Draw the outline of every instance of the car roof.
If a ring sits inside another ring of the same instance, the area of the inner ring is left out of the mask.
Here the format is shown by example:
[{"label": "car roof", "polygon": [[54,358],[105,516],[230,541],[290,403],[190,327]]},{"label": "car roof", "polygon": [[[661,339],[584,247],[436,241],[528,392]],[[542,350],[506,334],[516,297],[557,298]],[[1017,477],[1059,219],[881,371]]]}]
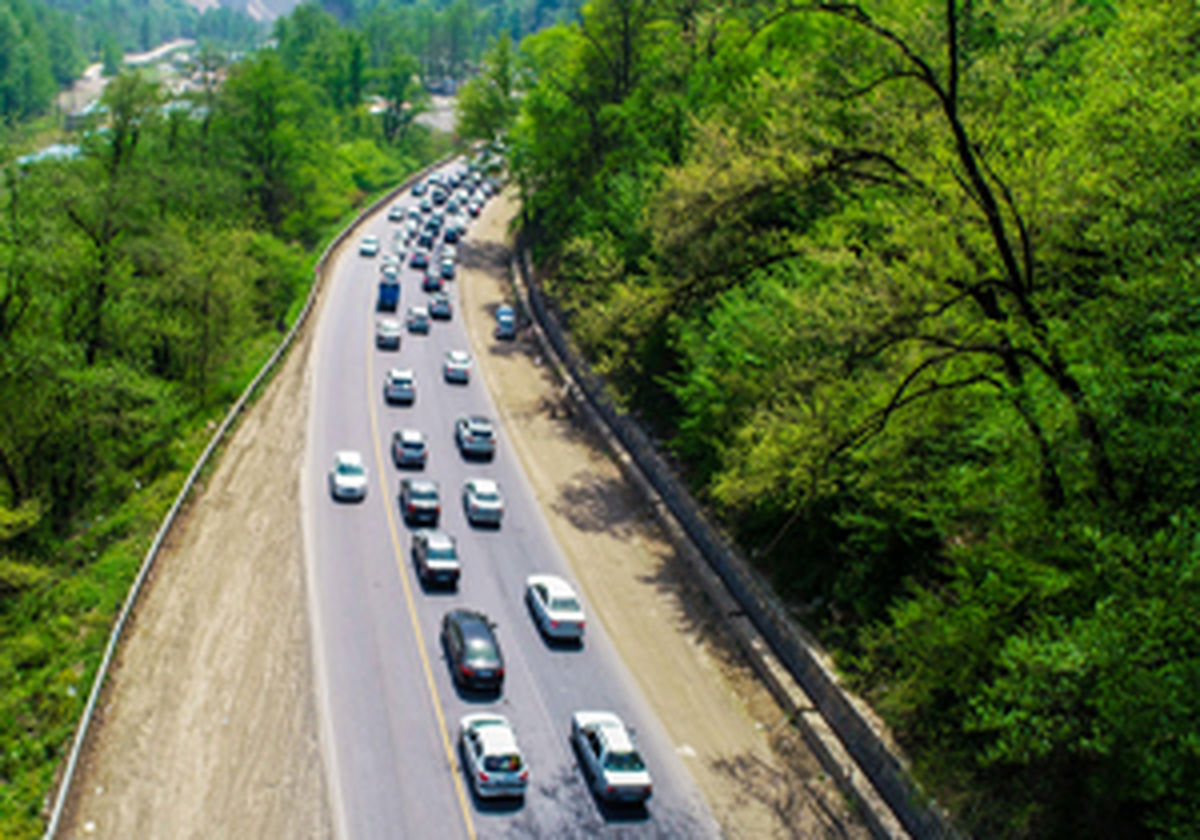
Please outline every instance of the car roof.
[{"label": "car roof", "polygon": [[340,450],[335,453],[335,459],[341,463],[363,465],[363,459],[359,452],[351,450]]},{"label": "car roof", "polygon": [[406,478],[402,480],[414,491],[435,491],[439,488],[436,481],[432,479],[422,478]]},{"label": "car roof", "polygon": [[626,728],[618,716],[611,712],[595,711],[575,712],[575,717],[581,726],[592,729],[604,743],[607,749],[616,752],[629,752],[635,750]]},{"label": "car roof", "polygon": [[527,586],[542,585],[546,588],[548,593],[551,597],[558,596],[575,596],[575,591],[565,580],[557,576],[551,575],[534,575],[527,578]]},{"label": "car roof", "polygon": [[390,317],[380,318],[376,325],[380,328],[390,328],[399,327],[399,320]]},{"label": "car roof", "polygon": [[486,755],[497,755],[520,754],[513,730],[506,720],[499,718],[499,720],[483,721],[484,725],[474,727]]},{"label": "car roof", "polygon": [[422,533],[429,545],[434,546],[438,546],[451,547],[455,545],[454,537],[443,531],[435,529],[425,529]]},{"label": "car roof", "polygon": [[471,478],[467,483],[472,486],[476,492],[498,492],[499,486],[495,480],[486,478]]},{"label": "car roof", "polygon": [[392,368],[389,372],[389,377],[394,380],[399,379],[413,379],[413,371],[409,369]]},{"label": "car roof", "polygon": [[447,357],[455,361],[469,361],[470,356],[465,350],[451,350],[446,352]]},{"label": "car roof", "polygon": [[483,415],[466,415],[465,418],[467,422],[473,425],[491,425],[491,420],[487,417]]},{"label": "car roof", "polygon": [[422,305],[416,305],[408,307],[408,312],[411,314],[427,314],[428,310],[426,306]]},{"label": "car roof", "polygon": [[464,634],[477,635],[484,633],[490,638],[492,638],[491,628],[486,615],[476,611],[464,608],[453,610],[447,614],[447,618],[460,626]]}]

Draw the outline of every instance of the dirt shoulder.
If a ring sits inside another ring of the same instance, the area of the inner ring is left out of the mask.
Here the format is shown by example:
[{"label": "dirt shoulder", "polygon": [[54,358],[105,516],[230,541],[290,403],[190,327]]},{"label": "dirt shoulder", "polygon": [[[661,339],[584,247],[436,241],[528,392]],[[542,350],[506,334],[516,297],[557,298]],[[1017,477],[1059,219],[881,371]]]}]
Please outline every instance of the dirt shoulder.
[{"label": "dirt shoulder", "polygon": [[597,614],[667,730],[722,827],[729,837],[864,837],[869,836],[764,686],[757,680],[713,608],[643,502],[582,420],[566,416],[560,388],[531,336],[514,342],[497,342],[492,336],[494,307],[510,298],[508,226],[517,209],[509,192],[492,202],[467,239],[459,278],[461,305],[478,363],[502,417],[507,440],[516,449],[544,511],[593,612]]},{"label": "dirt shoulder", "polygon": [[69,838],[330,837],[332,830],[318,741],[298,500],[309,388],[307,361],[311,343],[306,331],[259,401],[243,418],[209,480],[174,533],[143,596],[107,688],[60,836]]}]

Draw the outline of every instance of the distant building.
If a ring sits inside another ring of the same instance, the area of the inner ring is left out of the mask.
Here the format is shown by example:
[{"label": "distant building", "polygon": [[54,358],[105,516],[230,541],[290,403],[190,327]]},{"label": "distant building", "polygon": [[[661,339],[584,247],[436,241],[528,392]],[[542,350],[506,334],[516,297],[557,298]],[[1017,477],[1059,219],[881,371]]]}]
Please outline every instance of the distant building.
[{"label": "distant building", "polygon": [[76,144],[63,144],[55,143],[38,151],[18,157],[16,163],[23,167],[46,161],[74,160],[81,155],[81,147]]}]

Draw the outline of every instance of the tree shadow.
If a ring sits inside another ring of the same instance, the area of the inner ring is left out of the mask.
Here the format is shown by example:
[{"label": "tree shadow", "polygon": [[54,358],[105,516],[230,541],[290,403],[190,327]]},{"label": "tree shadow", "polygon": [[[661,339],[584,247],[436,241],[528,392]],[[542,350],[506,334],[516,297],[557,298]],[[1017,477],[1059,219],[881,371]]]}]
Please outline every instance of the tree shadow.
[{"label": "tree shadow", "polygon": [[578,530],[591,533],[602,532],[622,538],[632,536],[637,525],[644,520],[644,513],[636,505],[628,486],[623,481],[600,477],[586,469],[577,472],[571,477],[551,505],[554,510],[565,518]]},{"label": "tree shadow", "polygon": [[753,800],[765,805],[777,818],[777,824],[784,827],[787,836],[801,840],[818,837],[828,840],[848,840],[853,837],[868,836],[865,829],[852,831],[848,829],[844,819],[829,806],[824,795],[802,776],[790,770],[773,767],[756,756],[744,755],[717,759],[710,763],[715,770],[728,778],[730,787],[739,798]]}]

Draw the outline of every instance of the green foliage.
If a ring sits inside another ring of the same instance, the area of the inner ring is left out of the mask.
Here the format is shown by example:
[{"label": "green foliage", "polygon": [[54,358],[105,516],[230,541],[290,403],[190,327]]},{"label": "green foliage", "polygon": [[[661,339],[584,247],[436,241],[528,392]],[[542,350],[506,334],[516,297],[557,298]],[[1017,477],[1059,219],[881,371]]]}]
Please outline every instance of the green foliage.
[{"label": "green foliage", "polygon": [[72,734],[113,619],[155,530],[216,420],[272,351],[307,294],[312,275],[312,246],[326,238],[366,196],[398,182],[443,150],[424,128],[413,124],[402,137],[385,138],[379,123],[288,67],[280,55],[267,51],[230,69],[226,83],[199,94],[206,111],[163,110],[164,93],[148,77],[131,72],[113,79],[104,95],[109,124],[85,139],[80,159],[8,167],[0,194],[0,681],[5,687],[0,707],[0,837],[39,835],[41,805]]},{"label": "green foliage", "polygon": [[512,124],[517,112],[515,69],[515,53],[511,37],[504,31],[483,57],[482,71],[467,83],[460,92],[457,103],[459,121],[458,132],[464,138],[494,142],[502,139]]},{"label": "green foliage", "polygon": [[693,485],[838,654],[844,669],[896,729],[920,776],[973,834],[990,837],[1195,836],[1199,684],[1195,608],[1198,308],[1196,137],[1200,22],[1191,3],[878,3],[673,10],[621,0],[597,0],[573,24],[544,31],[521,42],[520,111],[508,134],[510,164],[576,339],[629,405],[671,443]]}]

